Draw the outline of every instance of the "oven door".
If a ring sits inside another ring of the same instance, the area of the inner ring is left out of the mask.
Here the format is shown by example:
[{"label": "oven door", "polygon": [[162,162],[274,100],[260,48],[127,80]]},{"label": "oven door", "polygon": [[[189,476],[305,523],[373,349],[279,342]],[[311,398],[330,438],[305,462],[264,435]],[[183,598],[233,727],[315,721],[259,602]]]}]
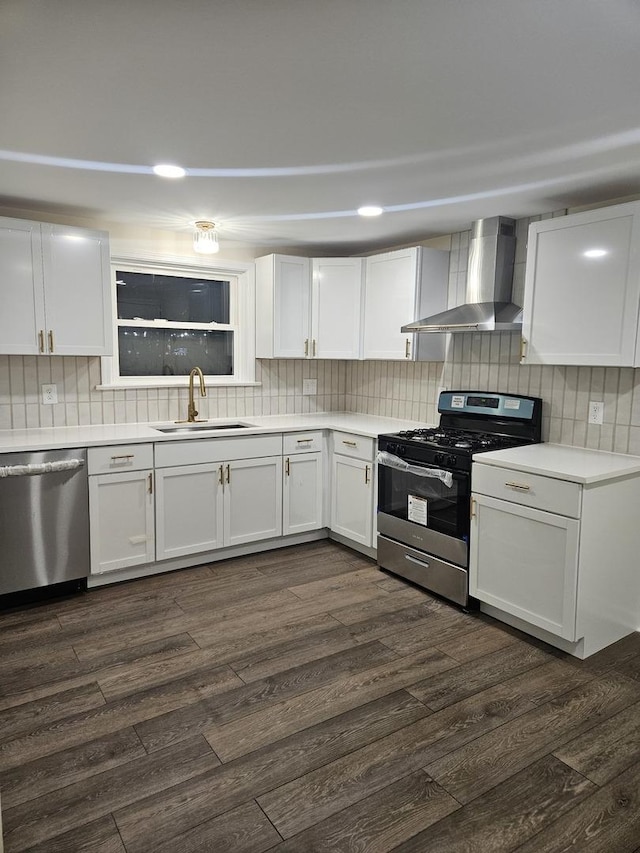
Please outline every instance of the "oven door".
[{"label": "oven door", "polygon": [[379,459],[378,468],[378,530],[381,534],[466,567],[468,560],[470,477],[468,472],[444,472],[450,474],[452,481],[449,487],[438,476],[442,469],[408,460],[400,460],[409,463],[409,471],[388,465]]}]

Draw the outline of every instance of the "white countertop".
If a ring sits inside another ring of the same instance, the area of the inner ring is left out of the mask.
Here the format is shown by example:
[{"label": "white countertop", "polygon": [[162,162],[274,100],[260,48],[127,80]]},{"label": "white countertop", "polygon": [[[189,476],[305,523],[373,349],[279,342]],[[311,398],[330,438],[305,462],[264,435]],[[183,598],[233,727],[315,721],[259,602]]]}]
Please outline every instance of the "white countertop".
[{"label": "white countertop", "polygon": [[340,430],[374,438],[381,434],[425,425],[411,421],[380,417],[357,413],[330,412],[313,414],[301,414],[211,419],[207,422],[213,426],[227,422],[247,424],[247,428],[209,431],[200,428],[192,434],[178,433],[163,433],[156,430],[154,426],[172,426],[174,422],[77,426],[31,429],[0,430],[0,453],[116,444],[186,440],[195,440],[199,437],[206,438],[285,432],[314,429],[329,429]]},{"label": "white countertop", "polygon": [[473,460],[474,464],[485,464],[554,478],[584,484],[597,483],[621,477],[640,473],[640,457],[629,455],[581,448],[565,445],[544,443],[475,454]]}]

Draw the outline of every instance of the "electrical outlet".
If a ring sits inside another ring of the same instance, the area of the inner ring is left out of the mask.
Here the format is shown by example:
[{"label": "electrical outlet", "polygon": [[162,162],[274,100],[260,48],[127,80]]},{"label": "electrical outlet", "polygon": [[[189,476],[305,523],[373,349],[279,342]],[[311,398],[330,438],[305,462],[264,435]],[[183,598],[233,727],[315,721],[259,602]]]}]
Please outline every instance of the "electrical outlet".
[{"label": "electrical outlet", "polygon": [[58,404],[57,386],[55,384],[44,384],[41,386],[42,398],[42,403],[46,405]]},{"label": "electrical outlet", "polygon": [[303,379],[303,387],[302,391],[303,395],[313,395],[317,394],[317,379]]},{"label": "electrical outlet", "polygon": [[589,401],[588,418],[588,423],[593,424],[603,424],[604,408],[604,403],[599,401]]}]

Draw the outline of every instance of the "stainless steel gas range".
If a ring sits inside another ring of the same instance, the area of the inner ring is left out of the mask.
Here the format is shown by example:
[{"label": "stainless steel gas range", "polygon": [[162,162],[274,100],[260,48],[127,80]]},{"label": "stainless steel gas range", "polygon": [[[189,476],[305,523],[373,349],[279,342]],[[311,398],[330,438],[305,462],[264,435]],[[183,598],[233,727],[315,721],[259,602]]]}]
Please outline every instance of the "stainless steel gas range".
[{"label": "stainless steel gas range", "polygon": [[468,591],[468,569],[472,454],[541,441],[542,399],[508,394],[467,391],[448,391],[440,393],[438,405],[440,423],[437,428],[416,429],[378,436],[378,516],[377,562],[380,566],[464,607],[472,606]]}]

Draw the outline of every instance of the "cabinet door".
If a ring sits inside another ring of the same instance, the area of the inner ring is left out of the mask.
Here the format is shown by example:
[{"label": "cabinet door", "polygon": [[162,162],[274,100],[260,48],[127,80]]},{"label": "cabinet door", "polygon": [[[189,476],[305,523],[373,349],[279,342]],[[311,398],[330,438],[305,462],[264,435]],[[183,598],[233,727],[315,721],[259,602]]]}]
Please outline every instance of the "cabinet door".
[{"label": "cabinet door", "polygon": [[112,322],[108,235],[104,232],[53,225],[43,225],[43,249],[47,338],[47,352],[59,355],[109,355],[112,351]]},{"label": "cabinet door", "polygon": [[229,546],[279,536],[282,532],[282,456],[241,460],[224,463],[224,545]]},{"label": "cabinet door", "polygon": [[155,559],[154,536],[153,488],[153,472],[143,470],[93,476],[89,477],[91,573],[98,574],[151,562]]},{"label": "cabinet door", "polygon": [[523,363],[531,364],[637,366],[636,341],[640,287],[640,254],[634,249],[640,242],[640,203],[631,203],[534,223],[530,226],[526,266],[523,336],[526,342]]},{"label": "cabinet door", "polygon": [[360,356],[360,341],[363,262],[361,258],[330,258],[313,260],[311,356],[325,359],[354,359]]},{"label": "cabinet door", "polygon": [[408,335],[400,331],[401,326],[411,322],[415,316],[418,250],[414,248],[381,254],[365,259],[363,358],[368,359],[399,359],[412,358],[413,335]]},{"label": "cabinet door", "polygon": [[564,639],[575,641],[579,524],[580,521],[481,495],[473,494],[474,506],[470,536],[470,594],[480,600]]},{"label": "cabinet door", "polygon": [[373,463],[335,454],[332,460],[331,530],[362,545],[372,548],[373,530]]},{"label": "cabinet door", "polygon": [[285,459],[284,468],[283,511],[283,534],[285,535],[318,529],[323,526],[323,511],[322,467],[323,455],[320,451],[312,453],[291,455]]},{"label": "cabinet door", "polygon": [[44,304],[40,224],[14,219],[0,219],[0,301],[2,305],[0,312],[0,351],[4,354],[38,354],[40,342],[44,349]]},{"label": "cabinet door", "polygon": [[[274,256],[274,264],[273,351],[274,357],[299,358],[309,354],[310,339],[311,281],[310,260],[306,258]],[[257,317],[258,324],[261,317]]]},{"label": "cabinet door", "polygon": [[215,549],[223,546],[223,487],[222,483],[223,463],[206,464],[156,469],[156,559],[161,560]]}]

